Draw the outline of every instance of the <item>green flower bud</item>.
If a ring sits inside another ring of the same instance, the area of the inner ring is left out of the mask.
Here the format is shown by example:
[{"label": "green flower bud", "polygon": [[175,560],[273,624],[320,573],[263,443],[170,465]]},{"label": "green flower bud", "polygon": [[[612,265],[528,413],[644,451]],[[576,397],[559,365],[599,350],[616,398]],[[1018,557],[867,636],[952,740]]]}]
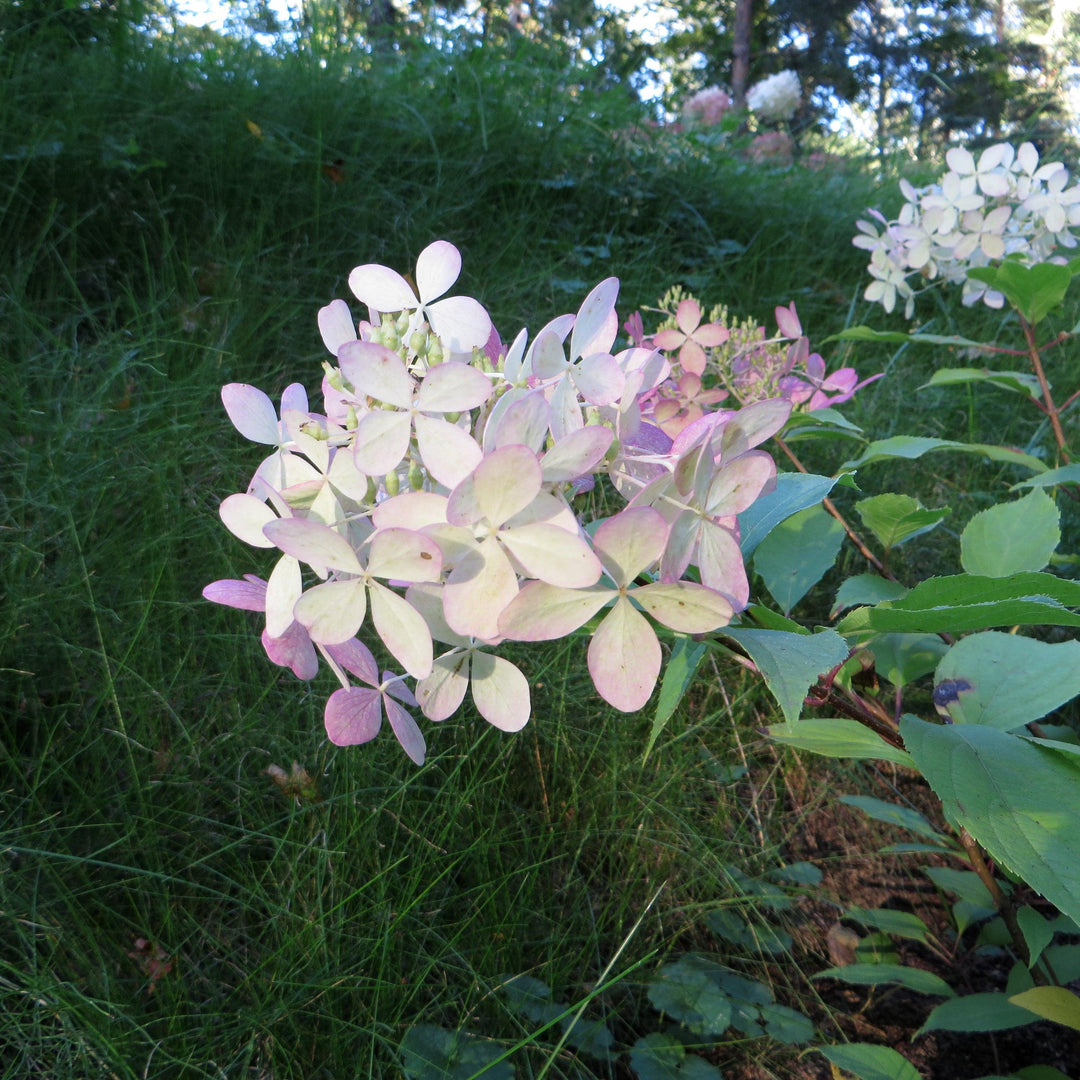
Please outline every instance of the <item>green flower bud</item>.
[{"label": "green flower bud", "polygon": [[383,486],[387,494],[392,497],[398,495],[400,488],[400,479],[396,471],[392,471],[386,474],[383,480]]},{"label": "green flower bud", "polygon": [[408,480],[410,488],[414,491],[419,491],[423,490],[425,478],[424,471],[418,461],[410,461],[408,472]]},{"label": "green flower bud", "polygon": [[416,354],[420,356],[424,356],[427,349],[429,340],[426,334],[424,334],[417,330],[412,333],[409,340],[409,348]]}]

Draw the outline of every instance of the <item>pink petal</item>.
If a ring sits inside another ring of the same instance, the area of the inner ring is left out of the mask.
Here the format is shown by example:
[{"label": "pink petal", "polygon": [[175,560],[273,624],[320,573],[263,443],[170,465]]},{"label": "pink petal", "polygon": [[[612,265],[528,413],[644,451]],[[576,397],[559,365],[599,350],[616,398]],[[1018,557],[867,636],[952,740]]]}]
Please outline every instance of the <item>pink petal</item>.
[{"label": "pink petal", "polygon": [[415,405],[420,411],[441,413],[468,411],[481,405],[492,395],[492,384],[482,371],[467,364],[454,361],[447,361],[429,369],[416,396]]},{"label": "pink petal", "polygon": [[639,574],[659,559],[664,550],[670,526],[654,508],[642,506],[627,509],[604,521],[596,530],[593,543],[606,571],[618,587],[629,586]]},{"label": "pink petal", "polygon": [[732,605],[723,596],[705,587],[689,581],[677,581],[668,583],[653,583],[634,589],[630,595],[657,621],[681,633],[706,633],[729,623],[733,615]]},{"label": "pink petal", "polygon": [[550,407],[542,390],[535,390],[521,395],[515,400],[509,400],[504,410],[499,410],[499,405],[517,391],[512,390],[504,396],[494,408],[484,432],[484,450],[489,451],[505,445],[518,444],[526,446],[535,453],[539,453],[545,441],[550,425]]},{"label": "pink petal", "polygon": [[556,525],[540,522],[502,530],[499,534],[499,539],[506,550],[521,567],[527,576],[568,588],[582,588],[597,583],[601,574],[601,562],[582,538]]},{"label": "pink petal", "polygon": [[599,626],[590,643],[588,654],[588,667],[594,684],[601,697],[622,712],[635,712],[644,707],[650,698],[661,669],[662,655],[660,645],[649,623],[625,598],[621,598]]},{"label": "pink petal", "polygon": [[514,732],[523,728],[528,721],[531,709],[529,683],[520,670],[506,659],[484,652],[475,652],[472,659],[471,686],[473,700],[480,714],[492,725],[506,732]]},{"label": "pink petal", "polygon": [[319,310],[318,317],[318,324],[323,342],[329,352],[336,356],[341,346],[349,341],[355,340],[357,336],[356,330],[348,304],[340,299],[336,299]]},{"label": "pink petal", "polygon": [[698,326],[701,320],[702,314],[699,303],[694,298],[688,298],[681,301],[676,310],[676,323],[679,329],[688,336],[692,335],[694,331]]},{"label": "pink petal", "polygon": [[679,351],[679,363],[683,371],[699,376],[705,371],[707,360],[706,354],[699,344],[692,340],[687,340]]},{"label": "pink petal", "polygon": [[460,273],[462,262],[460,254],[454,245],[446,241],[435,241],[426,247],[419,255],[416,266],[416,280],[421,302],[426,305],[446,293],[456,281]]},{"label": "pink petal", "polygon": [[614,342],[618,332],[618,321],[615,309],[619,288],[619,278],[609,277],[595,286],[585,298],[575,318],[570,345],[571,358],[588,357],[594,354],[608,352]]},{"label": "pink petal", "polygon": [[669,351],[680,347],[686,339],[686,335],[680,331],[674,328],[665,328],[654,335],[652,340],[657,347],[664,350]]},{"label": "pink petal", "polygon": [[578,629],[617,595],[613,590],[599,585],[584,589],[569,589],[534,581],[524,586],[499,617],[499,629],[503,636],[517,641],[533,641],[550,640],[564,637]]},{"label": "pink petal", "polygon": [[739,410],[725,427],[722,448],[723,457],[730,458],[760,444],[781,430],[791,413],[792,405],[790,401],[775,398],[753,403]]},{"label": "pink petal", "polygon": [[547,380],[560,374],[567,366],[562,338],[554,331],[544,330],[535,338],[530,354],[530,364],[532,375],[541,380]]},{"label": "pink petal", "polygon": [[433,583],[417,583],[409,586],[406,592],[406,601],[421,614],[434,639],[450,645],[464,647],[469,645],[469,639],[452,631],[446,622],[443,610],[443,586]]},{"label": "pink petal", "polygon": [[551,398],[551,431],[554,438],[558,440],[583,427],[584,423],[577,397],[577,391],[571,377],[565,377],[558,382]]},{"label": "pink petal", "polygon": [[483,348],[491,333],[492,325],[489,314],[478,301],[469,297],[451,297],[429,305],[426,309],[431,326],[435,333],[453,354],[470,353],[473,348]]},{"label": "pink petal", "polygon": [[500,448],[485,456],[470,476],[460,483],[450,495],[447,507],[447,519],[452,524],[465,526],[479,523],[486,520],[489,525],[496,528],[530,504],[540,489],[542,481],[541,467],[534,453],[525,446],[511,445]]},{"label": "pink petal", "polygon": [[324,712],[324,725],[330,741],[336,745],[343,746],[357,745],[371,741],[378,734],[382,720],[382,696],[378,690],[356,687],[336,690],[328,699]]},{"label": "pink petal", "polygon": [[738,541],[730,531],[704,519],[698,533],[696,560],[703,584],[726,597],[737,612],[746,608],[749,596],[749,585]]},{"label": "pink petal", "polygon": [[278,520],[271,508],[262,500],[248,494],[234,494],[223,500],[219,507],[219,516],[230,532],[244,542],[252,546],[262,548],[271,548],[275,545],[262,531],[268,523]]},{"label": "pink petal", "polygon": [[613,403],[619,400],[622,394],[625,381],[625,376],[617,361],[610,354],[598,353],[589,355],[576,366],[573,377],[578,389],[585,400],[594,405],[604,405]]},{"label": "pink petal", "polygon": [[383,702],[390,725],[398,741],[410,759],[418,766],[423,765],[426,752],[426,743],[413,716],[387,694],[383,694]]},{"label": "pink petal", "polygon": [[358,678],[372,686],[378,687],[380,681],[378,667],[370,650],[364,643],[354,637],[342,643],[326,646],[326,650],[338,664]]},{"label": "pink petal", "polygon": [[293,608],[296,620],[306,628],[313,641],[325,645],[339,645],[353,638],[363,623],[366,613],[366,589],[360,580],[329,582],[315,586],[305,591]]},{"label": "pink petal", "polygon": [[771,456],[763,451],[748,451],[721,467],[712,479],[705,502],[704,508],[711,517],[726,517],[742,513],[771,485],[775,484],[776,466]]},{"label": "pink petal", "polygon": [[323,524],[298,518],[273,520],[264,526],[264,533],[280,550],[310,565],[321,576],[325,576],[325,569],[329,568],[360,575],[363,571],[355,553],[347,540],[334,530]]},{"label": "pink petal", "polygon": [[389,651],[408,673],[415,678],[422,679],[431,674],[433,651],[431,634],[421,615],[403,598],[389,589],[377,583],[372,583],[370,590],[370,600],[373,623],[378,634]]},{"label": "pink petal", "polygon": [[412,430],[411,415],[407,412],[375,410],[361,417],[355,432],[353,449],[354,463],[357,469],[370,476],[379,477],[395,470],[407,453]]},{"label": "pink petal", "polygon": [[343,344],[339,353],[339,364],[344,375],[359,395],[370,397],[377,401],[401,408],[409,408],[412,404],[414,383],[399,355],[381,344],[365,341],[356,341]]},{"label": "pink petal", "polygon": [[232,579],[223,579],[208,584],[202,591],[202,596],[209,601],[238,609],[263,612],[265,608],[266,582],[250,576],[246,580]]},{"label": "pink petal", "polygon": [[261,636],[261,641],[269,659],[277,665],[290,668],[296,677],[303,680],[310,680],[317,675],[319,666],[317,654],[309,636],[302,626],[294,621],[280,637],[272,637],[264,630]]},{"label": "pink petal", "polygon": [[440,578],[442,558],[439,548],[431,539],[421,533],[401,528],[390,528],[376,531],[371,539],[367,564],[368,572],[380,578],[409,582],[434,582]]},{"label": "pink petal", "polygon": [[232,423],[243,436],[253,442],[278,446],[280,439],[278,416],[273,401],[261,390],[248,384],[230,383],[221,388],[221,397],[226,411]]},{"label": "pink petal", "polygon": [[443,604],[447,625],[458,634],[483,640],[491,640],[500,637],[499,616],[518,592],[518,580],[513,568],[496,540],[487,540],[464,556],[452,570],[444,587]]},{"label": "pink petal", "polygon": [[353,269],[349,276],[348,283],[351,290],[358,299],[377,312],[396,312],[404,310],[414,310],[420,305],[412,289],[403,277],[392,269],[376,264],[366,264]]},{"label": "pink petal", "polygon": [[470,475],[484,457],[481,448],[467,431],[442,419],[438,419],[416,414],[414,422],[419,455],[430,476],[439,484],[449,489],[453,489]]},{"label": "pink petal", "polygon": [[571,433],[558,441],[541,459],[542,476],[545,483],[555,483],[568,482],[591,472],[604,457],[614,437],[612,429],[594,423]]},{"label": "pink petal", "polygon": [[447,719],[456,712],[464,698],[468,685],[470,652],[452,652],[434,660],[432,674],[417,683],[416,695],[425,716],[437,722]]},{"label": "pink petal", "polygon": [[791,302],[788,306],[777,306],[774,312],[780,335],[786,338],[796,339],[802,337],[802,328],[796,312],[795,303]]},{"label": "pink petal", "polygon": [[293,610],[303,591],[301,571],[297,560],[285,554],[277,562],[268,580],[265,597],[266,625],[267,633],[272,637],[278,637],[284,634],[294,619]]},{"label": "pink petal", "polygon": [[372,515],[372,521],[378,529],[393,527],[399,527],[418,531],[426,526],[446,522],[446,511],[447,497],[438,493],[421,491],[422,492],[405,492],[384,501],[376,507]]}]

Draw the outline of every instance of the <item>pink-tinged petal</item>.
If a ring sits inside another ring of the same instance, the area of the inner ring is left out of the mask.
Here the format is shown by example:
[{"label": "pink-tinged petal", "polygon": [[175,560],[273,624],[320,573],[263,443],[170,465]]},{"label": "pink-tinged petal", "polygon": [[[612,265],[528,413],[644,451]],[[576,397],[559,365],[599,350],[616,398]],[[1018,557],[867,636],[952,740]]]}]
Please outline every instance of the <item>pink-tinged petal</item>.
[{"label": "pink-tinged petal", "polygon": [[753,403],[739,410],[725,426],[722,447],[722,453],[725,458],[731,458],[762,443],[779,431],[790,416],[792,405],[790,401],[774,398]]},{"label": "pink-tinged petal", "polygon": [[572,379],[568,376],[559,381],[551,398],[551,433],[557,441],[585,426],[577,396],[577,391]]},{"label": "pink-tinged petal", "polygon": [[343,746],[359,745],[373,740],[380,730],[382,719],[382,696],[378,690],[356,687],[336,690],[328,699],[324,712],[324,723],[328,738],[336,745]]},{"label": "pink-tinged petal", "polygon": [[468,477],[484,458],[481,448],[467,431],[442,419],[416,415],[414,421],[419,456],[431,477],[440,485],[451,490]]},{"label": "pink-tinged petal", "polygon": [[375,342],[357,341],[342,345],[339,355],[339,364],[343,374],[359,395],[370,397],[377,401],[401,408],[409,408],[413,401],[414,382],[399,355],[388,348]]},{"label": "pink-tinged petal", "polygon": [[406,600],[424,619],[434,639],[450,645],[465,647],[470,645],[469,639],[452,631],[446,621],[443,609],[443,586],[433,583],[418,583],[410,586],[406,592]]},{"label": "pink-tinged petal", "polygon": [[802,337],[802,328],[796,310],[795,303],[791,302],[788,306],[776,306],[775,311],[775,316],[780,335],[786,338],[797,339]]},{"label": "pink-tinged petal", "polygon": [[592,472],[594,468],[603,458],[611,444],[614,436],[610,428],[599,425],[589,425],[560,439],[541,459],[542,476],[545,483],[556,483],[567,482]]},{"label": "pink-tinged petal", "polygon": [[377,531],[371,538],[367,567],[369,573],[384,579],[408,582],[435,582],[440,578],[442,560],[441,551],[433,540],[418,532],[400,528],[390,528]]},{"label": "pink-tinged petal", "polygon": [[[510,400],[511,391],[503,396],[493,409],[484,432],[484,448],[486,452],[508,445],[517,444],[526,446],[535,453],[540,453],[549,430],[551,411],[543,391],[534,390]],[[504,409],[498,409],[503,401],[508,401]]]},{"label": "pink-tinged petal", "polygon": [[420,299],[425,305],[446,293],[456,281],[460,274],[462,262],[458,249],[451,243],[440,240],[432,243],[425,247],[418,257],[416,267],[416,280]]},{"label": "pink-tinged petal", "polygon": [[452,630],[466,637],[475,637],[486,641],[500,637],[499,616],[519,591],[517,576],[509,560],[495,540],[488,540],[468,552],[451,571],[444,588],[443,605],[447,623]]},{"label": "pink-tinged petal", "polygon": [[284,554],[276,564],[268,579],[265,597],[266,629],[270,637],[281,637],[294,620],[293,608],[303,592],[302,577],[299,564],[296,559]]},{"label": "pink-tinged petal", "polygon": [[483,372],[467,364],[454,361],[447,361],[429,369],[416,396],[415,405],[420,411],[441,413],[467,411],[482,405],[492,394],[492,384]]},{"label": "pink-tinged petal", "polygon": [[422,491],[418,492],[406,492],[385,500],[376,507],[372,515],[372,521],[378,529],[397,527],[419,531],[426,526],[446,523],[446,513],[447,497],[438,493]]},{"label": "pink-tinged petal", "polygon": [[408,450],[412,427],[410,413],[378,410],[365,414],[357,425],[353,450],[354,463],[359,470],[370,476],[384,476],[398,467]]},{"label": "pink-tinged petal", "polygon": [[728,328],[716,323],[710,323],[703,326],[698,327],[693,336],[697,343],[707,348],[716,347],[727,341],[731,335]]},{"label": "pink-tinged petal", "polygon": [[596,405],[606,405],[616,402],[621,398],[625,382],[625,376],[622,369],[613,356],[605,353],[598,353],[587,356],[576,366],[573,377],[579,391],[586,401]]},{"label": "pink-tinged petal", "polygon": [[679,329],[688,336],[692,335],[700,323],[702,314],[699,302],[692,298],[687,298],[680,302],[676,310],[676,322]]},{"label": "pink-tinged petal", "polygon": [[293,412],[307,414],[309,410],[308,399],[306,389],[302,383],[296,382],[288,385],[282,393],[281,402],[281,408],[282,418],[288,412]]},{"label": "pink-tinged petal", "polygon": [[248,384],[230,383],[221,388],[221,397],[229,418],[240,434],[251,441],[264,444],[277,445],[280,440],[278,416],[273,401],[261,390]]},{"label": "pink-tinged petal", "polygon": [[406,280],[394,270],[378,264],[366,264],[353,269],[349,276],[348,283],[351,290],[358,299],[377,312],[396,312],[407,309],[414,310],[419,306],[419,302]]},{"label": "pink-tinged petal", "polygon": [[418,682],[416,694],[423,714],[433,721],[440,722],[452,716],[461,705],[468,687],[469,664],[470,656],[469,650],[449,653],[434,660],[432,674]]},{"label": "pink-tinged petal", "polygon": [[366,613],[366,589],[360,580],[326,582],[305,591],[293,608],[296,620],[306,628],[313,641],[323,645],[339,645],[354,637],[363,623]]},{"label": "pink-tinged petal", "polygon": [[512,445],[500,448],[485,456],[472,473],[452,491],[447,506],[447,520],[452,524],[466,526],[484,521],[496,528],[529,505],[540,489],[542,481],[541,467],[535,454],[525,446]]},{"label": "pink-tinged petal", "polygon": [[608,574],[619,588],[630,585],[638,575],[659,559],[665,548],[670,526],[654,508],[643,506],[626,509],[604,521],[597,529],[594,536],[594,548]]},{"label": "pink-tinged petal", "polygon": [[745,609],[749,598],[749,585],[738,541],[730,531],[712,522],[702,521],[699,529],[696,562],[700,572],[702,583],[730,600],[734,609],[738,611]]},{"label": "pink-tinged petal", "polygon": [[499,539],[505,549],[529,577],[567,588],[582,588],[594,584],[599,580],[602,568],[599,560],[582,538],[555,525],[540,522],[503,530],[499,534]]},{"label": "pink-tinged petal", "polygon": [[492,725],[506,732],[515,732],[523,728],[528,721],[531,708],[529,685],[527,679],[517,667],[502,657],[483,652],[475,652],[472,659],[471,686],[473,700],[480,714]]},{"label": "pink-tinged petal", "polygon": [[418,766],[423,765],[426,752],[426,743],[413,716],[387,694],[383,696],[383,703],[389,723],[398,741],[410,759]]},{"label": "pink-tinged petal", "polygon": [[764,451],[749,451],[723,465],[712,479],[704,504],[705,511],[712,517],[725,517],[740,514],[772,486],[775,486],[776,466],[771,456]]},{"label": "pink-tinged petal", "polygon": [[264,526],[278,518],[266,503],[252,495],[244,494],[234,494],[223,500],[219,507],[219,517],[231,533],[249,545],[260,548],[271,548],[275,545],[263,532]]},{"label": "pink-tinged petal", "polygon": [[576,536],[581,529],[576,517],[565,501],[545,491],[540,491],[528,506],[505,522],[505,528],[516,528],[522,525],[544,522],[548,524],[555,525]]},{"label": "pink-tinged petal", "polygon": [[704,372],[707,360],[705,352],[697,342],[688,339],[679,351],[679,364],[683,371],[699,377]]},{"label": "pink-tinged petal", "polygon": [[278,666],[289,667],[297,678],[307,681],[317,676],[319,667],[318,656],[307,632],[300,624],[293,621],[282,636],[272,638],[265,629],[261,636],[261,641],[269,659]]},{"label": "pink-tinged petal", "polygon": [[433,651],[431,634],[421,615],[402,597],[378,583],[372,583],[370,591],[370,601],[372,617],[376,631],[389,651],[408,673],[415,678],[422,679],[431,674]]},{"label": "pink-tinged petal", "polygon": [[592,289],[583,302],[576,315],[571,338],[570,349],[572,357],[587,357],[597,353],[607,353],[615,340],[618,330],[618,322],[615,306],[619,290],[619,278],[611,277],[602,281]]},{"label": "pink-tinged petal", "polygon": [[325,646],[326,650],[334,660],[353,675],[372,686],[377,687],[380,683],[379,669],[373,655],[368,647],[358,639],[354,637],[343,643]]},{"label": "pink-tinged petal", "polygon": [[566,636],[579,628],[617,595],[615,591],[599,585],[583,589],[569,589],[534,581],[524,586],[499,617],[499,629],[504,637],[520,641],[552,640]]},{"label": "pink-tinged petal", "polygon": [[624,598],[618,601],[594,634],[588,650],[588,667],[595,687],[603,699],[622,712],[636,712],[648,702],[660,672],[662,659],[661,647],[649,622]]},{"label": "pink-tinged petal", "polygon": [[483,348],[491,332],[492,324],[489,315],[482,305],[473,298],[461,296],[440,300],[426,308],[431,328],[452,354],[469,354],[473,348]]},{"label": "pink-tinged petal", "polygon": [[342,344],[357,339],[356,330],[348,304],[340,299],[336,299],[319,310],[318,317],[318,324],[323,342],[329,352],[336,356]]},{"label": "pink-tinged petal", "polygon": [[298,518],[288,518],[273,521],[264,526],[264,533],[279,549],[307,564],[323,577],[327,568],[354,574],[363,573],[361,565],[348,541],[332,528],[319,523]]},{"label": "pink-tinged petal", "polygon": [[690,563],[696,549],[704,519],[692,512],[684,512],[678,514],[671,526],[667,543],[661,561],[660,571],[663,581],[676,580],[682,577]]},{"label": "pink-tinged petal", "polygon": [[250,577],[244,580],[234,579],[224,579],[210,583],[202,590],[202,596],[209,601],[241,610],[265,611],[266,582]]},{"label": "pink-tinged petal", "polygon": [[532,375],[543,381],[553,378],[562,373],[567,366],[562,337],[556,331],[544,329],[534,341],[530,353],[530,364]]},{"label": "pink-tinged petal", "polygon": [[382,673],[383,679],[384,693],[411,708],[418,708],[419,704],[415,696],[402,679],[390,670]]},{"label": "pink-tinged petal", "polygon": [[733,615],[732,606],[726,598],[710,589],[693,582],[677,581],[669,583],[653,583],[634,589],[630,595],[657,621],[681,633],[706,633],[729,623]]},{"label": "pink-tinged petal", "polygon": [[368,486],[368,477],[356,467],[354,457],[347,447],[339,447],[334,449],[326,475],[333,489],[345,497],[357,503],[367,502]]}]

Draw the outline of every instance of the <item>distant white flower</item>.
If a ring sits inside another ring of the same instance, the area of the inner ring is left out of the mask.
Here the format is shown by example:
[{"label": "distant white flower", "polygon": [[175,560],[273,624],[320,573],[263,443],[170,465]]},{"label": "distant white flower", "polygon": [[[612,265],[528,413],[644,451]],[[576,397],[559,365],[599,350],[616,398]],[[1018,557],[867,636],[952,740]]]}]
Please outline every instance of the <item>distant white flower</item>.
[{"label": "distant white flower", "polygon": [[789,120],[793,117],[801,99],[801,86],[795,71],[787,70],[762,79],[748,90],[746,99],[748,107],[762,119],[771,121]]}]

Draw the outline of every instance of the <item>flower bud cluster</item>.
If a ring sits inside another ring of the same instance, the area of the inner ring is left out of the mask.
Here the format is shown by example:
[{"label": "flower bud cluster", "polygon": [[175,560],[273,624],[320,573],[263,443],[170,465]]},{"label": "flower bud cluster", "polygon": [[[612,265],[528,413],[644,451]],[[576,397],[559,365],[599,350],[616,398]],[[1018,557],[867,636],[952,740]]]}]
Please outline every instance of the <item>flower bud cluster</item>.
[{"label": "flower bud cluster", "polygon": [[1038,150],[1029,142],[1017,148],[1002,142],[983,150],[977,161],[967,149],[953,148],[945,155],[949,169],[938,183],[916,189],[907,179],[899,181],[905,202],[895,220],[887,220],[879,211],[868,211],[875,221],[858,220],[859,233],[852,243],[870,252],[869,272],[872,278],[864,297],[891,312],[900,298],[904,303],[905,317],[912,318],[919,284],[938,280],[963,286],[963,303],[969,306],[981,301],[993,309],[1004,306],[1003,294],[968,276],[969,270],[1013,258],[1027,265],[1047,261],[1061,261],[1057,249],[1077,247],[1076,227],[1080,226],[1080,186],[1068,187],[1069,172],[1060,161],[1040,164]]}]

